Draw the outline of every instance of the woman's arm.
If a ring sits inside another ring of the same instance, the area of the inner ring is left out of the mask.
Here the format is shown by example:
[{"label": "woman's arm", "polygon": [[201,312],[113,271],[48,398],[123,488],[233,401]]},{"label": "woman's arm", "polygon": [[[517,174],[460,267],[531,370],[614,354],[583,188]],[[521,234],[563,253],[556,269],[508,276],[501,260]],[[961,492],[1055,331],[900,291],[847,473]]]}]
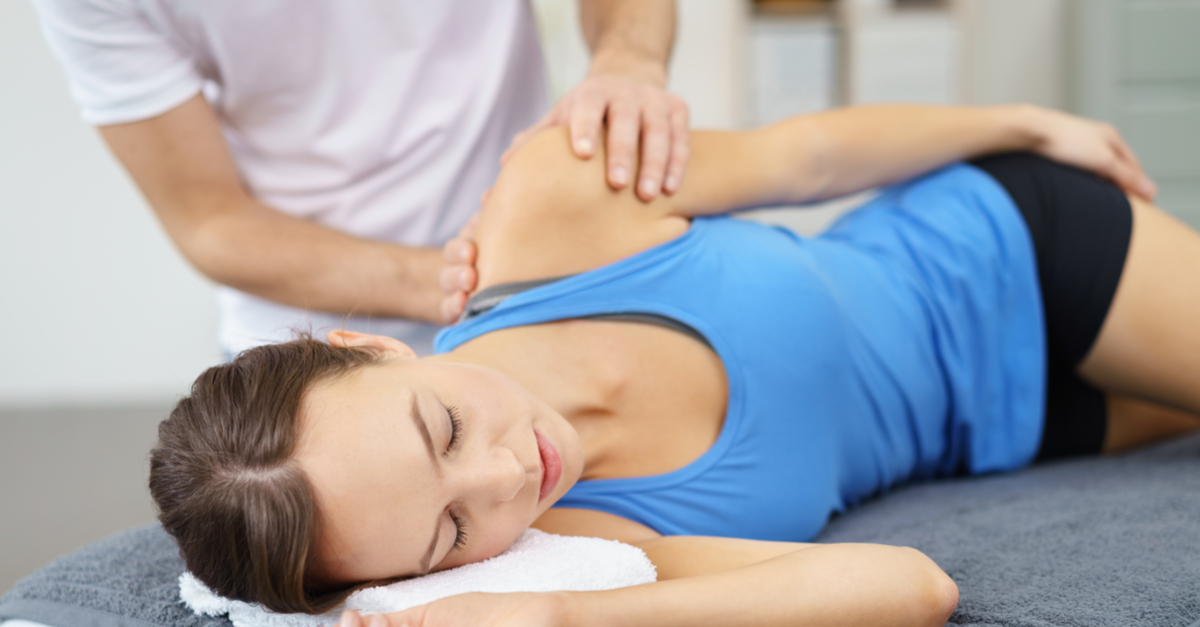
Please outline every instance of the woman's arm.
[{"label": "woman's arm", "polygon": [[1027,150],[1104,175],[1134,193],[1152,197],[1154,188],[1128,147],[1110,125],[1027,105],[973,108],[912,105],[879,105],[844,109],[797,117],[762,129],[736,132],[694,131],[688,172],[677,194],[642,203],[629,188],[614,190],[604,183],[604,159],[580,160],[572,156],[566,129],[552,127],[529,140],[504,166],[481,215],[476,235],[478,288],[504,282],[543,278],[586,271],[650,248],[686,231],[686,217],[721,213],[747,207],[797,204],[831,198],[912,177],[957,160],[995,152]]},{"label": "woman's arm", "polygon": [[[957,606],[958,593],[955,584],[932,561],[913,549],[865,544],[803,545],[720,538],[675,537],[652,540],[643,546],[659,570],[658,583],[606,591],[492,595],[476,594],[452,597],[367,623],[372,626],[451,627],[609,626],[686,627],[829,625],[915,626],[944,624]],[[342,625],[361,625],[352,617]]]},{"label": "woman's arm", "polygon": [[1027,105],[987,107],[951,107],[916,105],[878,105],[842,109],[797,117],[751,132],[693,133],[693,160],[681,190],[672,200],[671,212],[681,215],[716,214],[743,207],[806,203],[836,197],[915,176],[955,161],[991,153],[1026,150],[1103,175],[1131,193],[1152,197],[1156,190],[1131,151],[1111,125]]}]

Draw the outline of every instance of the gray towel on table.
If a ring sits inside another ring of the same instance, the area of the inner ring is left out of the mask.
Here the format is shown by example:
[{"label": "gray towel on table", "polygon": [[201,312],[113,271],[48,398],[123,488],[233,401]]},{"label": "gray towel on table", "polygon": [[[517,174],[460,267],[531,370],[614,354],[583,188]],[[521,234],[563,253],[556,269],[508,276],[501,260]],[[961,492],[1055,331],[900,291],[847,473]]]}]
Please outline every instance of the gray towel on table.
[{"label": "gray towel on table", "polygon": [[1200,625],[1200,436],[1194,436],[1129,454],[1107,458],[1083,458],[1042,465],[1022,472],[910,486],[861,507],[831,523],[818,540],[822,542],[871,542],[916,547],[937,562],[960,586],[960,604],[949,624],[957,626],[1054,626],[1123,627],[1142,625],[1159,627]]},{"label": "gray towel on table", "polygon": [[54,627],[233,627],[225,618],[197,616],[180,602],[178,580],[184,569],[176,542],[155,523],[128,530],[85,546],[46,565],[21,581],[0,600],[0,619],[19,618],[38,622]]},{"label": "gray towel on table", "polygon": [[[875,542],[916,547],[931,557],[960,585],[961,601],[950,625],[1022,627],[1109,626],[1200,627],[1200,435],[1120,457],[1079,459],[1040,466],[1013,474],[957,479],[907,487],[862,506],[831,523],[820,542]],[[136,528],[87,546],[34,572],[0,600],[0,618],[25,618],[56,627],[231,627],[228,621],[193,615],[179,602],[177,578],[184,568],[173,541],[156,525]]]}]

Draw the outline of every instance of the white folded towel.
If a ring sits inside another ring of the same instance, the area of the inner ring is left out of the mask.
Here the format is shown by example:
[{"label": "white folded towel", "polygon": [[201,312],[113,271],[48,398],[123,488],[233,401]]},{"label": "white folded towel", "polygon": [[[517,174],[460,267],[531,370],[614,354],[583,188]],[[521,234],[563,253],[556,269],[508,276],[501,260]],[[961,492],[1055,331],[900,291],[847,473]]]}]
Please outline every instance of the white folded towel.
[{"label": "white folded towel", "polygon": [[213,616],[227,614],[235,627],[317,627],[336,624],[342,610],[351,609],[367,613],[394,612],[431,602],[444,597],[470,592],[523,592],[604,590],[650,583],[656,580],[655,568],[640,549],[623,543],[595,538],[560,536],[529,529],[505,552],[488,560],[388,585],[359,590],[350,596],[343,607],[324,615],[282,614],[269,611],[260,606],[218,596],[187,571],[179,579],[181,599],[197,614]]}]

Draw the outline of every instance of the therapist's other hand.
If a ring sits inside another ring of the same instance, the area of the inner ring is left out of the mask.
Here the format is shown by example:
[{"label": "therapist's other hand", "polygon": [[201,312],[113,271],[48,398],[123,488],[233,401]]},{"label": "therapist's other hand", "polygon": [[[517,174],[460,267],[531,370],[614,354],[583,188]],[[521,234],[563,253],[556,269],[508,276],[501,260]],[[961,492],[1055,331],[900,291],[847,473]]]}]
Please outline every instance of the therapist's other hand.
[{"label": "therapist's other hand", "polygon": [[1151,200],[1157,195],[1157,186],[1144,170],[1135,154],[1113,125],[1052,110],[1030,107],[1027,114],[1035,117],[1034,128],[1038,129],[1039,140],[1035,148],[1036,152],[1048,158],[1093,172],[1108,179],[1126,192]]},{"label": "therapist's other hand", "polygon": [[[573,152],[582,159],[589,159],[597,153],[603,127],[607,123],[607,182],[615,189],[623,189],[636,180],[636,195],[644,201],[654,200],[660,193],[672,194],[679,189],[687,163],[689,150],[689,112],[685,101],[663,89],[663,80],[656,78],[648,71],[640,75],[634,72],[597,71],[569,92],[535,125],[517,135],[502,161],[537,132],[553,126],[569,125]],[[639,145],[641,150],[639,170],[635,171]]]},{"label": "therapist's other hand", "polygon": [[477,213],[464,226],[457,235],[443,246],[443,267],[440,278],[440,284],[443,294],[440,311],[444,325],[454,323],[463,312],[470,292],[474,290],[478,279],[475,267],[476,249],[474,242],[474,234],[478,219]]}]

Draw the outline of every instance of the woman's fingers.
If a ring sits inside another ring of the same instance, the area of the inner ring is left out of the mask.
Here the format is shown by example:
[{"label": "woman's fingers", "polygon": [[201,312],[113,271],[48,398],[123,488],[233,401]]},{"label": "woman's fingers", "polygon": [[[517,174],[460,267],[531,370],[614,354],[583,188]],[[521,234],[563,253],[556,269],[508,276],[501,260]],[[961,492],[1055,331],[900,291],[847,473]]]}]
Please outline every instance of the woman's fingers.
[{"label": "woman's fingers", "polygon": [[418,624],[414,615],[409,611],[386,614],[374,614],[364,617],[357,612],[348,610],[343,613],[336,627],[414,627]]},{"label": "woman's fingers", "polygon": [[1088,170],[1106,178],[1125,191],[1150,200],[1157,194],[1157,186],[1145,172],[1135,153],[1113,125],[1068,114],[1049,110],[1039,110],[1046,121],[1044,138],[1038,150],[1045,156],[1063,163]]},{"label": "woman's fingers", "polygon": [[1133,182],[1126,189],[1148,200],[1153,200],[1157,195],[1157,186],[1144,170],[1136,154],[1120,134],[1113,129],[1112,143],[1119,158],[1127,162],[1134,175]]},{"label": "woman's fingers", "polygon": [[363,619],[357,612],[351,611],[345,611],[342,614],[336,627],[363,627],[364,623]]}]

